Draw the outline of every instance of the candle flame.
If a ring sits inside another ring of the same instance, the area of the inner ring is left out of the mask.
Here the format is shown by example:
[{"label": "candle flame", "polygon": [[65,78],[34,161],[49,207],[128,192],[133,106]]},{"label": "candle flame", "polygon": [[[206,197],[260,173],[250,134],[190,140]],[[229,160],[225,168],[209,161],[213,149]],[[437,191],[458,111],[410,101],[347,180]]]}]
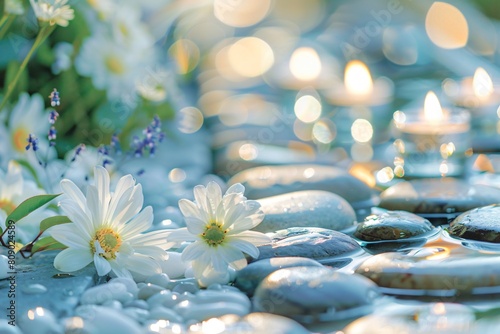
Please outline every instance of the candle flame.
[{"label": "candle flame", "polygon": [[444,114],[439,101],[436,95],[433,91],[429,91],[426,96],[425,98],[424,105],[424,117],[426,121],[434,122],[438,122],[444,119]]},{"label": "candle flame", "polygon": [[484,69],[480,67],[478,67],[475,72],[472,83],[474,93],[477,97],[482,98],[488,98],[493,92],[493,86],[492,79]]},{"label": "candle flame", "polygon": [[358,60],[353,60],[348,63],[345,70],[344,80],[347,91],[351,94],[356,95],[366,95],[370,94],[373,90],[373,83],[371,75],[369,70],[367,66],[362,62]]}]

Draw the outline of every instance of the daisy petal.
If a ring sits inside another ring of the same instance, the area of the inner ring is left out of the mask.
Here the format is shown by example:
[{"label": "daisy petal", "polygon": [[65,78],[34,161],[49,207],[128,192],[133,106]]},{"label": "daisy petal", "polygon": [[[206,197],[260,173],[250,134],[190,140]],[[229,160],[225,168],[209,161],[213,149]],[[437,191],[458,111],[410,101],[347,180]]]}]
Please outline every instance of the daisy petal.
[{"label": "daisy petal", "polygon": [[148,229],[151,227],[153,220],[153,210],[151,206],[147,206],[144,210],[134,217],[131,221],[126,224],[122,225],[120,233],[122,235],[123,239],[127,239]]},{"label": "daisy petal", "polygon": [[234,184],[228,188],[225,194],[227,195],[235,193],[238,194],[244,194],[245,189],[243,185],[239,183],[235,183],[237,184]]},{"label": "daisy petal", "polygon": [[256,246],[258,246],[266,244],[271,242],[271,238],[267,235],[263,233],[255,231],[244,231],[234,235],[228,235],[228,238],[233,238],[246,241],[251,243]]},{"label": "daisy petal", "polygon": [[212,215],[211,209],[208,198],[207,197],[207,193],[206,188],[201,185],[199,185],[194,187],[194,195],[196,203],[197,206],[204,212],[208,215],[209,220],[213,218]]},{"label": "daisy petal", "polygon": [[153,231],[146,233],[137,235],[129,239],[128,241],[132,247],[141,246],[155,246],[160,247],[167,250],[167,246],[170,241],[168,239],[173,232],[169,230],[160,230],[158,231]]},{"label": "daisy petal", "polygon": [[87,206],[92,216],[92,220],[96,227],[102,225],[104,221],[103,218],[102,207],[102,203],[100,202],[98,190],[95,186],[88,186],[87,189],[86,200]]},{"label": "daisy petal", "polygon": [[62,200],[59,204],[62,210],[68,217],[79,229],[82,233],[82,235],[89,239],[91,238],[91,234],[93,233],[95,229],[91,220],[89,216],[74,202],[72,200],[66,199],[67,200]]},{"label": "daisy petal", "polygon": [[183,251],[182,254],[182,260],[185,261],[192,261],[198,259],[204,254],[208,251],[208,246],[201,242],[194,242],[186,247]]},{"label": "daisy petal", "polygon": [[259,251],[256,246],[251,243],[247,241],[234,238],[229,239],[231,238],[228,237],[229,245],[230,245],[249,255],[254,258],[257,258],[259,255]]},{"label": "daisy petal", "polygon": [[206,192],[207,198],[211,208],[211,212],[215,213],[216,210],[220,203],[222,199],[222,194],[220,186],[215,182],[212,181],[208,183]]},{"label": "daisy petal", "polygon": [[85,240],[81,235],[80,231],[76,228],[75,224],[69,223],[70,224],[57,225],[50,228],[48,232],[54,239],[63,244],[71,248],[82,250],[88,250],[90,253],[90,247],[89,240]]},{"label": "daisy petal", "polygon": [[90,250],[85,250],[68,248],[62,251],[55,257],[54,262],[54,266],[57,270],[65,272],[73,272],[81,269],[87,266],[93,259]]},{"label": "daisy petal", "polygon": [[[129,174],[120,178],[115,189],[115,191],[111,197],[110,203],[108,209],[105,219],[107,221],[112,221],[112,218],[117,210],[117,206],[120,204],[120,200],[127,200],[132,192],[135,185],[135,181],[133,177]],[[122,196],[127,192],[128,196]]]},{"label": "daisy petal", "polygon": [[94,264],[96,268],[97,273],[99,276],[103,276],[107,274],[111,271],[111,266],[109,262],[100,256],[96,253],[95,253],[93,259],[94,257]]},{"label": "daisy petal", "polygon": [[[95,186],[98,192],[99,197],[98,198],[102,206],[102,211],[107,212],[108,207],[110,199],[110,190],[109,192],[110,184],[110,179],[108,171],[104,167],[100,166],[95,166],[94,170]],[[101,219],[103,218],[101,215]]]},{"label": "daisy petal", "polygon": [[206,229],[206,223],[203,221],[197,218],[193,217],[185,217],[185,220],[188,231],[192,234],[199,235],[197,234],[202,234]]},{"label": "daisy petal", "polygon": [[110,263],[112,271],[116,274],[117,277],[121,277],[133,279],[133,278],[129,270],[125,269],[119,262],[120,261],[112,261],[108,262]]},{"label": "daisy petal", "polygon": [[227,271],[228,267],[228,264],[224,259],[218,252],[219,252],[219,248],[218,247],[217,251],[213,250],[211,252],[211,264],[216,272],[223,272]]},{"label": "daisy petal", "polygon": [[124,223],[128,221],[138,214],[142,207],[144,199],[142,191],[142,186],[139,184],[133,188],[130,198],[127,201],[124,207],[117,207],[116,215],[113,219],[115,226],[119,225],[120,223]]},{"label": "daisy petal", "polygon": [[80,189],[71,181],[67,179],[63,179],[60,183],[60,186],[65,195],[66,195],[72,200],[80,207],[82,211],[85,211],[86,200],[85,197]]},{"label": "daisy petal", "polygon": [[232,267],[237,270],[243,269],[247,265],[247,261],[245,257],[242,252],[238,249],[228,245],[223,247],[219,247],[219,253],[226,263],[227,263]]},{"label": "daisy petal", "polygon": [[155,246],[140,246],[134,248],[134,251],[141,254],[146,255],[158,261],[166,259],[168,255],[167,255],[166,251],[159,247]]},{"label": "daisy petal", "polygon": [[179,208],[182,213],[184,217],[193,217],[203,221],[208,221],[208,217],[207,213],[199,209],[196,205],[196,204],[190,201],[185,199],[180,199],[178,205],[179,203]]},{"label": "daisy petal", "polygon": [[158,262],[146,256],[138,254],[133,254],[135,255],[128,256],[126,260],[126,268],[131,271],[139,273],[142,275],[149,276],[160,273],[162,272],[161,267]]},{"label": "daisy petal", "polygon": [[181,243],[185,241],[194,241],[198,239],[197,237],[190,233],[187,229],[188,228],[180,228],[171,232],[169,236],[167,238],[168,242],[170,242]]}]

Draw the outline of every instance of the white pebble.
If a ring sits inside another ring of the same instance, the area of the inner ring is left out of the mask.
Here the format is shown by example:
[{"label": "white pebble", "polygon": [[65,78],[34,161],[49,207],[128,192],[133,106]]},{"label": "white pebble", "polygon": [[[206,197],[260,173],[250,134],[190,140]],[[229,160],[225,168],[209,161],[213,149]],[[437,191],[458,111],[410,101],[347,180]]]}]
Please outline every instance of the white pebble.
[{"label": "white pebble", "polygon": [[166,288],[170,281],[169,277],[167,274],[163,273],[159,274],[155,274],[146,278],[145,283],[149,283],[153,284]]},{"label": "white pebble", "polygon": [[8,272],[13,271],[9,269],[8,260],[7,256],[3,255],[0,255],[0,279],[3,279],[9,277],[9,276]]},{"label": "white pebble", "polygon": [[182,317],[179,316],[176,312],[171,309],[162,306],[158,306],[156,307],[150,311],[149,317],[150,319],[159,320],[165,320],[180,323],[182,323]]},{"label": "white pebble", "polygon": [[150,309],[149,305],[145,300],[137,299],[139,300],[134,300],[126,304],[125,307],[134,307],[143,309],[148,310]]},{"label": "white pebble", "polygon": [[149,318],[149,312],[150,311],[139,308],[133,307],[130,307],[123,309],[122,313],[123,313],[138,322],[142,322]]},{"label": "white pebble", "polygon": [[115,300],[109,300],[102,304],[102,306],[111,308],[117,310],[121,310],[123,307],[121,303],[119,301]]},{"label": "white pebble", "polygon": [[141,287],[137,295],[138,299],[141,299],[146,300],[152,296],[166,289],[160,286],[149,283],[142,287]]},{"label": "white pebble", "polygon": [[186,264],[181,258],[181,253],[175,252],[167,252],[168,258],[165,260],[161,260],[160,264],[162,268],[162,272],[167,274],[170,279],[180,278],[183,277],[184,273],[186,269]]},{"label": "white pebble", "polygon": [[31,309],[20,317],[18,324],[22,332],[26,333],[49,334],[62,333],[62,328],[57,322],[56,318],[50,310],[40,307],[35,307],[37,308]]},{"label": "white pebble", "polygon": [[202,277],[198,279],[198,284],[203,287],[206,287],[216,283],[223,284],[227,284],[230,280],[230,273],[228,272],[220,272],[212,271],[208,277]]},{"label": "white pebble", "polygon": [[229,291],[222,291],[204,290],[200,290],[195,296],[193,300],[194,303],[204,303],[225,302],[239,304],[249,309],[251,306],[251,302],[249,298],[244,294],[239,292]]},{"label": "white pebble", "polygon": [[[116,333],[125,334],[142,334],[143,332],[139,324],[128,316],[120,311],[100,306],[92,306],[93,312],[85,316],[81,316],[83,319],[83,323],[79,323],[80,333],[99,334],[112,334]],[[38,333],[37,331],[32,333]]]},{"label": "white pebble", "polygon": [[249,308],[240,304],[224,302],[220,302],[203,304],[198,304],[193,301],[184,301],[177,305],[174,310],[186,320],[193,319],[198,321],[202,321],[214,317],[218,317],[222,316],[226,314],[235,314],[241,316],[248,314],[250,310]]},{"label": "white pebble", "polygon": [[22,289],[23,292],[27,294],[38,294],[45,293],[47,290],[48,289],[44,286],[40,284],[30,284]]},{"label": "white pebble", "polygon": [[134,280],[129,278],[123,277],[117,277],[119,278],[114,278],[109,281],[108,284],[111,283],[120,283],[125,285],[127,289],[128,293],[129,292],[136,297],[139,289],[138,286]]},{"label": "white pebble", "polygon": [[82,304],[102,304],[108,301],[112,300],[116,300],[122,302],[122,303],[127,302],[133,299],[133,295],[129,292],[124,284],[115,282],[116,283],[109,283],[97,286],[90,288],[83,293],[80,302]]},{"label": "white pebble", "polygon": [[6,319],[0,319],[0,333],[5,334],[22,334],[18,327],[10,325]]}]

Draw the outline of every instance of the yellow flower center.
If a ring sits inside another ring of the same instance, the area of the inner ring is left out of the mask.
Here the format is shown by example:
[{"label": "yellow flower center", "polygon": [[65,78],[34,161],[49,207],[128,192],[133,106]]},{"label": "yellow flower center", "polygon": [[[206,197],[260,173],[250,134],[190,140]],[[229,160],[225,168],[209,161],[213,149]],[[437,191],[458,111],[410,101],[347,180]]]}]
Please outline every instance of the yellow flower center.
[{"label": "yellow flower center", "polygon": [[216,222],[212,222],[206,226],[206,228],[205,232],[201,235],[202,237],[209,246],[215,247],[223,243],[224,242],[227,231],[222,229],[222,224],[217,224]]},{"label": "yellow flower center", "polygon": [[102,228],[97,230],[93,239],[91,240],[90,245],[92,254],[96,253],[96,248],[93,242],[97,241],[101,247],[104,252],[98,254],[108,260],[116,258],[116,252],[118,252],[122,243],[120,235],[110,228]]},{"label": "yellow flower center", "polygon": [[19,128],[14,131],[14,132],[12,136],[12,141],[15,149],[19,152],[24,152],[27,144],[27,140],[29,133],[23,128]]},{"label": "yellow flower center", "polygon": [[16,209],[16,205],[10,201],[6,199],[0,199],[0,210],[2,210],[9,215]]},{"label": "yellow flower center", "polygon": [[125,23],[121,22],[120,22],[118,26],[120,31],[125,38],[129,37],[130,33],[128,28]]},{"label": "yellow flower center", "polygon": [[112,55],[110,55],[106,57],[105,61],[105,65],[110,72],[116,74],[122,74],[125,72],[125,68],[123,64],[120,59],[116,56]]}]

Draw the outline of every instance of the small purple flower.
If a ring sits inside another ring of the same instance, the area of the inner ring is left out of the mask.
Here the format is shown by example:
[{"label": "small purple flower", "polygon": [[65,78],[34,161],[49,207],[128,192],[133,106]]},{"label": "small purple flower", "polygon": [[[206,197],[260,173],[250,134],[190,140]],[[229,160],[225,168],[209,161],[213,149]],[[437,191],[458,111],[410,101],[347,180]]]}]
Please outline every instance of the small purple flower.
[{"label": "small purple flower", "polygon": [[49,97],[51,100],[51,105],[52,107],[61,105],[60,104],[60,98],[59,93],[55,87],[49,96]]},{"label": "small purple flower", "polygon": [[111,146],[117,154],[120,154],[121,152],[121,147],[120,142],[118,136],[118,134],[114,133],[111,138],[111,142],[110,144]]},{"label": "small purple flower", "polygon": [[59,118],[59,115],[56,110],[51,110],[49,116],[49,123],[51,124],[55,124],[55,121],[56,123],[58,116]]},{"label": "small purple flower", "polygon": [[86,147],[85,144],[80,144],[75,150],[75,152],[71,160],[71,162],[74,162],[76,160],[77,156],[78,156],[84,151]]},{"label": "small purple flower", "polygon": [[38,149],[38,138],[35,136],[31,134],[30,133],[27,139],[28,143],[28,145],[24,148],[27,150],[32,149],[36,152]]},{"label": "small purple flower", "polygon": [[53,126],[49,129],[48,136],[48,140],[50,141],[50,145],[53,146],[55,146],[55,142],[54,141],[57,137],[57,132],[54,126]]}]

